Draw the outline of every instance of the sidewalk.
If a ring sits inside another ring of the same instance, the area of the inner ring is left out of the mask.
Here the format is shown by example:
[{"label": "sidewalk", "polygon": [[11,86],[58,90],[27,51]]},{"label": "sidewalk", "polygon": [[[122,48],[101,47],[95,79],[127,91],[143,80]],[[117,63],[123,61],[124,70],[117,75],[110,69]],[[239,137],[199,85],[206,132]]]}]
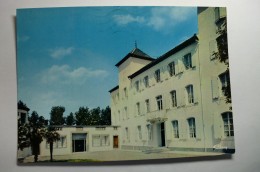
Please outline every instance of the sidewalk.
[{"label": "sidewalk", "polygon": [[[157,159],[165,159],[174,158],[193,157],[204,156],[208,156],[223,155],[220,153],[198,152],[182,152],[178,151],[174,152],[172,151],[157,153],[145,153],[140,151],[136,151],[116,150],[112,150],[110,151],[90,152],[86,152],[74,153],[67,155],[54,155],[53,158],[55,160],[59,160],[59,161],[63,160],[82,159],[86,159],[96,161],[117,161],[134,160],[138,160]],[[39,156],[37,161],[47,161],[51,158],[48,156]],[[25,157],[24,163],[33,162],[34,158],[31,156],[26,158]]]}]

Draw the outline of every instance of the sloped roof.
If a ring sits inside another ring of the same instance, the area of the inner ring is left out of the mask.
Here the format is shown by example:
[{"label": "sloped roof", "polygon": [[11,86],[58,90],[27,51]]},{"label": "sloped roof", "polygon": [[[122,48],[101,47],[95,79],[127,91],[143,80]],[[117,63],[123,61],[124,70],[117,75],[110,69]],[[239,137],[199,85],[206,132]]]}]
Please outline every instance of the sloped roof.
[{"label": "sloped roof", "polygon": [[109,91],[110,93],[118,89],[119,89],[119,85],[117,85],[117,86],[113,88],[110,90]]},{"label": "sloped roof", "polygon": [[198,38],[196,34],[193,35],[193,36],[180,44],[172,49],[155,60],[145,66],[136,72],[129,76],[127,77],[131,79],[137,76],[143,72],[154,66],[167,58],[181,50],[186,47],[192,44],[198,40]]},{"label": "sloped roof", "polygon": [[117,66],[118,67],[130,57],[133,57],[141,59],[146,60],[152,61],[155,60],[155,59],[151,57],[139,49],[137,48],[135,48],[129,53],[121,60],[114,66]]}]

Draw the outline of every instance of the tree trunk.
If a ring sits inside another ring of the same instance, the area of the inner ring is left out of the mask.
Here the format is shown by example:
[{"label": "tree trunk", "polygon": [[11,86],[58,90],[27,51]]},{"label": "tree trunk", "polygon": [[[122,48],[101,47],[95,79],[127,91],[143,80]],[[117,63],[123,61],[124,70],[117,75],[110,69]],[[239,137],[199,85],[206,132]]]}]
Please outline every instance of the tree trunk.
[{"label": "tree trunk", "polygon": [[53,142],[51,140],[50,145],[50,160],[52,163],[53,159]]},{"label": "tree trunk", "polygon": [[39,144],[35,143],[32,145],[32,152],[34,156],[34,162],[37,162],[38,161],[39,149]]}]

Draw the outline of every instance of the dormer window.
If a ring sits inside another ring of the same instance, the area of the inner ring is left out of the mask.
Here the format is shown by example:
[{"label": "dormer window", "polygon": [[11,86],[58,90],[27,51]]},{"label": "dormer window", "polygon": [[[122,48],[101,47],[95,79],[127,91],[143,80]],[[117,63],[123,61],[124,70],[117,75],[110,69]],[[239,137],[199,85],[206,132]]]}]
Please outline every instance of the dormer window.
[{"label": "dormer window", "polygon": [[139,81],[136,81],[135,84],[136,91],[139,91]]},{"label": "dormer window", "polygon": [[159,69],[155,71],[155,76],[156,82],[160,82],[161,81],[160,76],[160,69]]}]

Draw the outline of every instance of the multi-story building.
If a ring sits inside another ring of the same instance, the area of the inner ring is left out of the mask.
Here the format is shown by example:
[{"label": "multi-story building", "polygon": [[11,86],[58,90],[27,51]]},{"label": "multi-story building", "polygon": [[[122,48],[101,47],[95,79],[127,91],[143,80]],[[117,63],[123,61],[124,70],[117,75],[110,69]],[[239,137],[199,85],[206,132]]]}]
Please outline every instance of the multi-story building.
[{"label": "multi-story building", "polygon": [[112,125],[120,126],[119,130],[120,134],[119,143],[121,149],[142,150],[154,147],[166,147],[172,150],[205,151],[213,151],[234,152],[234,139],[233,118],[231,108],[231,104],[225,102],[225,97],[221,88],[226,86],[229,81],[229,74],[226,72],[227,66],[219,61],[213,53],[218,51],[216,40],[219,35],[217,31],[223,24],[226,19],[226,8],[198,8],[198,34],[191,37],[177,46],[156,59],[151,57],[139,49],[137,47],[116,64],[119,72],[119,85],[109,91],[111,95],[111,111]]}]

